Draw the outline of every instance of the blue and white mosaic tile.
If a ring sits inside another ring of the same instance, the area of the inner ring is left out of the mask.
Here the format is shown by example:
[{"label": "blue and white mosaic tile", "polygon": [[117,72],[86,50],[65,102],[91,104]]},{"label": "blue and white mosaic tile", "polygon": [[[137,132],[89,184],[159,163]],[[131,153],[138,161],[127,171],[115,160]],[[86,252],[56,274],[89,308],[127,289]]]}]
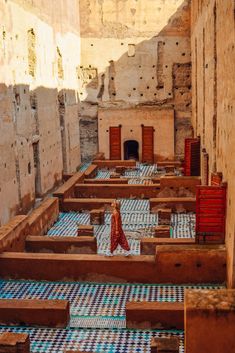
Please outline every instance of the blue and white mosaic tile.
[{"label": "blue and white mosaic tile", "polygon": [[182,331],[144,331],[140,330],[104,329],[91,329],[87,330],[83,329],[70,329],[66,330],[58,329],[47,329],[4,327],[0,327],[0,333],[5,332],[28,333],[30,336],[32,353],[63,353],[67,350],[80,350],[84,352],[105,353],[150,353],[150,349],[151,339],[154,337],[178,337],[180,341],[180,353],[184,353],[184,335]]},{"label": "blue and white mosaic tile", "polygon": [[[157,214],[151,214],[149,202],[148,200],[140,200],[136,199],[132,200],[128,199],[120,199],[123,228],[129,241],[132,255],[140,255],[140,239],[144,237],[149,237],[154,236],[154,228],[158,223],[158,218]],[[80,213],[70,212],[72,213],[61,213],[58,220],[49,231],[47,235],[54,236],[76,236],[78,224],[89,225],[90,223],[90,216],[88,212]],[[171,219],[172,231],[171,237],[175,238],[195,238],[195,214],[173,214]],[[105,212],[105,225],[94,226],[95,234],[97,241],[99,254],[106,254],[109,250],[111,216],[110,212]],[[119,247],[114,254],[124,254],[123,250]]]}]

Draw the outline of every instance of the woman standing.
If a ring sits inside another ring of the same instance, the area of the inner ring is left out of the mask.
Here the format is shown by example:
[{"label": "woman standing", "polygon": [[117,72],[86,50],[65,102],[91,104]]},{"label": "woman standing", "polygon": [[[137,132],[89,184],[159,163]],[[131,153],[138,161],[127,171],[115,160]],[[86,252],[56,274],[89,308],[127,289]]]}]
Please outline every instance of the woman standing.
[{"label": "woman standing", "polygon": [[111,205],[113,207],[113,211],[111,219],[111,243],[110,250],[111,256],[119,244],[123,249],[127,251],[126,256],[130,255],[129,254],[130,248],[126,237],[123,231],[122,227],[122,223],[120,211],[120,202],[116,201]]}]

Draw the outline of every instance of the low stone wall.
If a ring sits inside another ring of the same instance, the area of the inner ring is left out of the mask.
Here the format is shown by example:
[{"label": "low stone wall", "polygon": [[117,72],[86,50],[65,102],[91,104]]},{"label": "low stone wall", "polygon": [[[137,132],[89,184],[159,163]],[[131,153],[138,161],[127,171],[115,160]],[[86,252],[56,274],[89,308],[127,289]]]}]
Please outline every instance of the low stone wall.
[{"label": "low stone wall", "polygon": [[47,232],[55,222],[58,218],[59,214],[59,202],[58,198],[53,197],[46,200],[28,216],[29,230],[28,235],[43,235],[47,233]]},{"label": "low stone wall", "polygon": [[49,254],[17,253],[12,253],[6,252],[0,255],[0,277],[5,278],[23,279],[46,280],[59,281],[63,280],[72,281],[77,280],[81,281],[122,282],[155,283],[189,284],[216,283],[224,283],[226,280],[226,250],[225,246],[178,245],[158,245],[156,251],[156,256],[147,255],[133,256],[126,257],[122,256],[109,257],[97,255]]},{"label": "low stone wall", "polygon": [[136,161],[134,160],[93,160],[93,164],[97,165],[99,169],[100,168],[112,168],[117,166],[132,167],[136,167]]},{"label": "low stone wall", "polygon": [[140,198],[152,198],[157,196],[160,190],[159,185],[142,185],[136,184],[138,185],[132,184],[123,185],[113,184],[102,184],[104,185],[98,184],[76,184],[75,189],[75,197],[80,198],[88,198],[92,197],[97,198],[133,198],[131,197]]},{"label": "low stone wall", "polygon": [[24,300],[20,299],[0,299],[0,324],[3,325],[37,326],[54,327],[66,327],[69,323],[70,316],[69,307],[69,302],[65,300],[52,300],[26,299]]},{"label": "low stone wall", "polygon": [[185,238],[142,238],[140,241],[140,247],[141,255],[155,255],[156,251],[156,247],[159,245],[191,245],[195,244],[195,239]]},{"label": "low stone wall", "polygon": [[86,179],[87,178],[94,178],[96,176],[98,169],[97,165],[93,164],[91,164],[84,173]]},{"label": "low stone wall", "polygon": [[73,198],[69,199],[65,199],[63,202],[62,208],[64,212],[68,212],[73,211],[77,212],[85,210],[90,210],[103,208],[109,208],[114,201],[114,199],[104,199],[78,198]]},{"label": "low stone wall", "polygon": [[156,247],[156,260],[158,275],[165,283],[209,283],[222,283],[226,281],[226,246],[190,245],[161,245]]},{"label": "low stone wall", "polygon": [[157,164],[159,167],[172,166],[176,167],[180,167],[182,166],[182,162],[177,160],[162,160],[164,161],[159,160],[158,162],[157,160]]},{"label": "low stone wall", "polygon": [[128,329],[150,329],[179,330],[184,330],[184,303],[180,302],[148,302],[144,301],[140,302],[136,302],[127,302],[126,307],[126,321]]},{"label": "low stone wall", "polygon": [[[160,179],[160,188],[162,192],[166,189],[174,190],[176,192],[177,196],[183,196],[183,193],[187,196],[186,194],[189,193],[193,193],[195,196],[196,192],[196,187],[201,184],[201,178],[199,177],[195,177],[189,176],[191,177],[183,176],[162,176]],[[181,193],[182,195],[178,195]]]},{"label": "low stone wall", "polygon": [[77,183],[79,183],[83,182],[85,177],[84,172],[79,172],[77,173],[76,173],[70,178],[52,194],[54,195],[52,196],[60,198],[59,199],[59,203],[60,207],[61,207],[63,200],[66,198],[74,197],[74,188]]},{"label": "low stone wall", "polygon": [[25,247],[25,240],[27,235],[29,231],[28,219],[27,216],[23,215],[19,215],[17,216],[16,216],[5,225],[1,227],[0,228],[0,253],[4,251],[13,252],[18,252],[24,251]]},{"label": "low stone wall", "polygon": [[57,236],[59,237],[39,236],[28,236],[26,239],[26,249],[28,252],[41,253],[57,253],[80,254],[97,254],[97,239],[93,236],[86,236],[72,237],[64,236],[66,237]]},{"label": "low stone wall", "polygon": [[128,179],[122,178],[113,178],[111,179],[86,179],[84,180],[84,184],[128,184]]},{"label": "low stone wall", "polygon": [[151,212],[157,212],[159,208],[160,209],[165,208],[169,208],[174,212],[196,212],[196,198],[192,197],[158,197],[156,198],[151,198],[150,201],[150,208]]}]

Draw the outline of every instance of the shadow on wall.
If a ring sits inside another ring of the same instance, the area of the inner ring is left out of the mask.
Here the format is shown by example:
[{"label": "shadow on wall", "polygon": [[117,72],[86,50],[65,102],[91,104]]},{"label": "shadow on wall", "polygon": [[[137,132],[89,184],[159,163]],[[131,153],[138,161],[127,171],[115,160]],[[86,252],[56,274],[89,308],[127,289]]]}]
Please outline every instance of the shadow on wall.
[{"label": "shadow on wall", "polygon": [[0,204],[1,224],[6,223],[14,214],[25,213],[33,207],[36,198],[41,197],[52,190],[62,182],[62,171],[75,171],[80,162],[79,131],[79,119],[78,115],[79,103],[76,91],[63,89],[62,91],[41,87],[31,91],[28,85],[17,85],[8,87],[4,84],[0,84],[0,120],[1,142],[0,149],[1,157],[0,190],[0,199],[5,201]]},{"label": "shadow on wall", "polygon": [[[185,0],[176,12],[169,20],[167,25],[157,34],[150,39],[135,45],[130,43],[126,52],[116,61],[111,60],[104,72],[98,72],[98,68],[81,66],[78,73],[81,82],[84,89],[80,93],[80,97],[85,96],[87,97],[81,102],[85,110],[81,112],[83,124],[81,128],[82,148],[82,156],[84,156],[84,151],[90,150],[88,144],[90,140],[85,141],[83,129],[89,130],[86,127],[93,125],[93,134],[91,143],[96,144],[98,138],[97,125],[98,109],[100,108],[109,110],[117,108],[124,109],[128,107],[155,106],[161,109],[174,109],[175,115],[175,153],[178,158],[183,157],[184,151],[184,138],[192,136],[191,113],[191,58],[190,53],[191,49],[190,44],[190,2]],[[86,57],[92,57],[93,52],[88,52]],[[89,116],[92,109],[92,117]],[[86,160],[89,156],[86,153]],[[91,48],[87,50],[96,50]]]}]

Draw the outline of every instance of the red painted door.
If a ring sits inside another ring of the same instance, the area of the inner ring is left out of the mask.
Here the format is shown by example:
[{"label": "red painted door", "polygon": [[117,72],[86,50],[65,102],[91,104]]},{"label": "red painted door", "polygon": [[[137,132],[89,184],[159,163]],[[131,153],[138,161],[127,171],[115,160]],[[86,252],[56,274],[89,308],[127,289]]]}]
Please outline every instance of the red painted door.
[{"label": "red painted door", "polygon": [[221,186],[197,186],[196,203],[196,238],[197,242],[204,242],[208,243],[212,242],[219,243],[224,243],[225,239],[225,232],[226,210],[226,198],[227,184],[221,184]]},{"label": "red painted door", "polygon": [[154,130],[152,126],[146,126],[142,125],[142,162],[147,163],[154,163]]},{"label": "red painted door", "polygon": [[184,175],[187,176],[200,176],[200,139],[196,138],[187,138],[189,139],[185,139],[185,152],[184,171]]},{"label": "red painted door", "polygon": [[121,160],[121,126],[117,126],[119,127],[110,127],[109,131],[110,143],[110,160]]}]

